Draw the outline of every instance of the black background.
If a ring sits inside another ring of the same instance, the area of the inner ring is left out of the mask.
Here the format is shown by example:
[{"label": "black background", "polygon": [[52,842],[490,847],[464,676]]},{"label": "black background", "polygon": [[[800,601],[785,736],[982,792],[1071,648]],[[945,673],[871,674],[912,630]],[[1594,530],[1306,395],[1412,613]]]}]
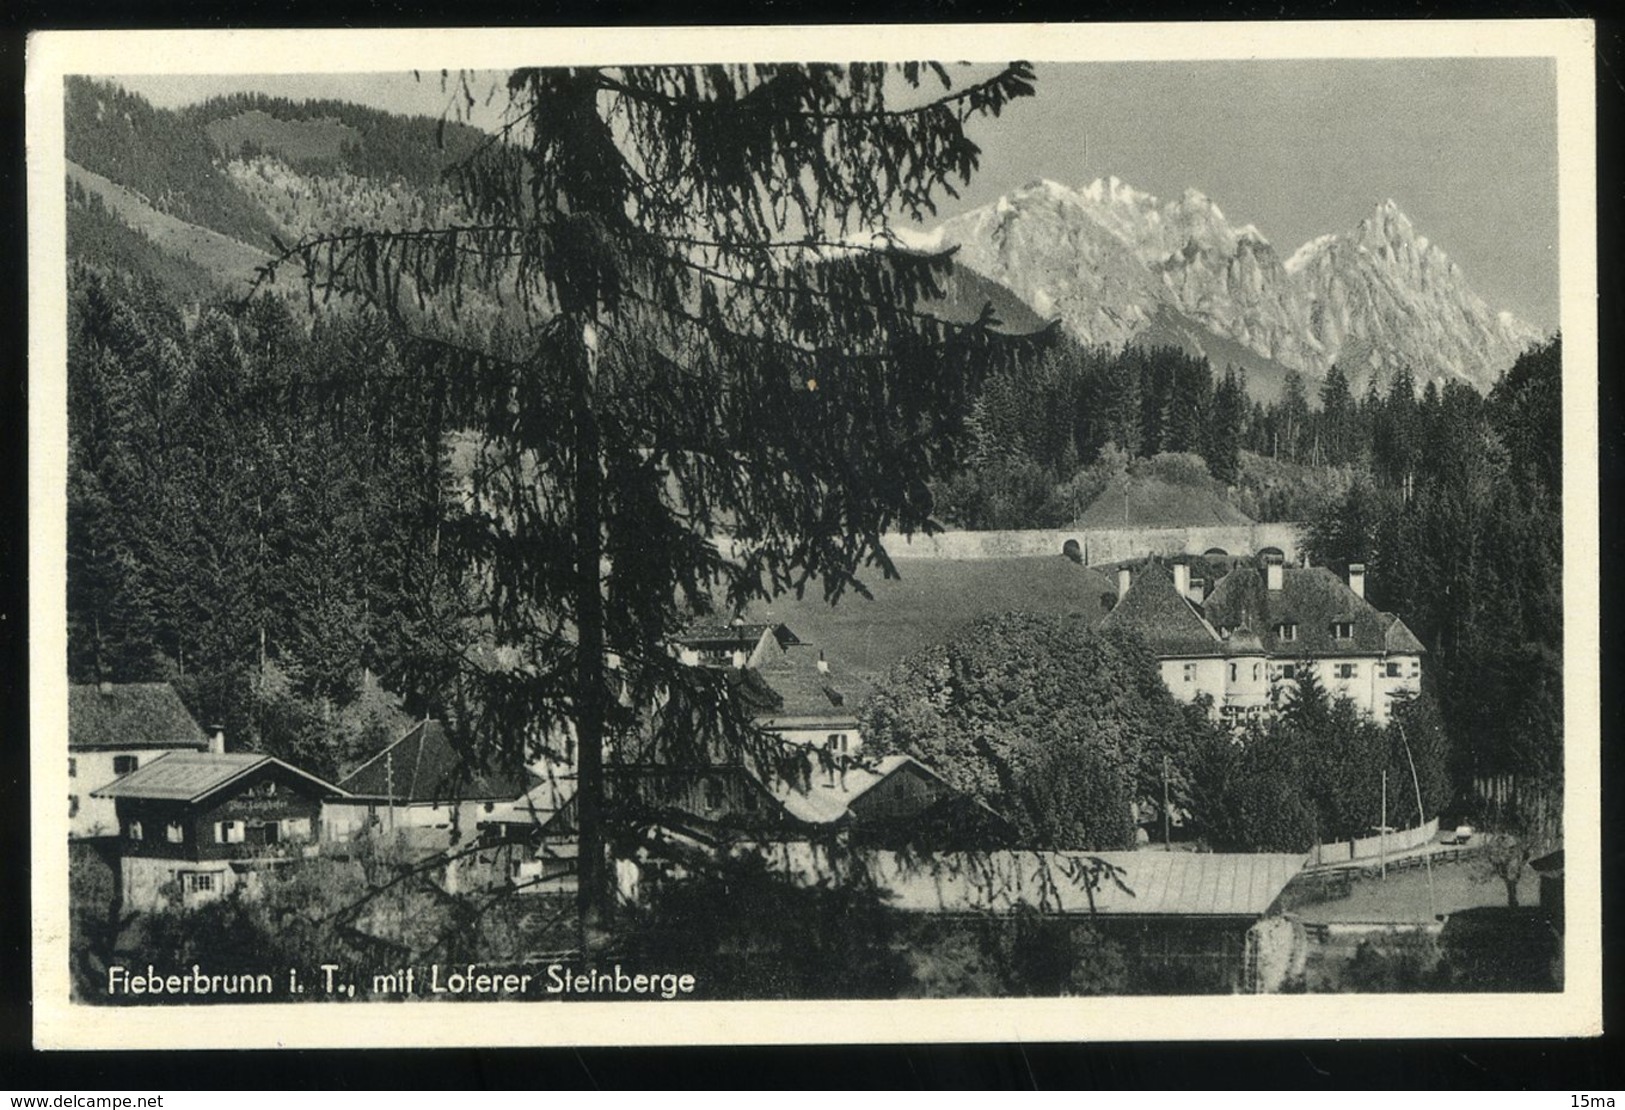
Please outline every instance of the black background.
[{"label": "black background", "polygon": [[[1615,1034],[1591,1041],[1302,1042],[661,1049],[41,1053],[31,1050],[27,653],[26,230],[23,103],[25,34],[37,29],[296,27],[857,23],[1401,18],[1592,17],[1601,11],[1565,3],[1239,2],[1196,4],[1128,0],[1107,6],[1048,1],[718,0],[680,9],[647,0],[601,4],[467,0],[444,6],[419,0],[286,0],[278,4],[197,0],[0,0],[0,246],[7,264],[0,268],[0,1090],[38,1093],[223,1089],[440,1089],[766,1087],[1209,1089],[1488,1089],[1619,1092],[1622,1080],[1617,938],[1622,853],[1615,807],[1604,807],[1605,1026]],[[1625,183],[1618,155],[1618,127],[1625,90],[1625,22],[1604,19],[1598,26],[1601,499],[1603,762],[1604,798],[1617,798],[1621,712],[1618,675],[1619,579],[1625,549],[1612,506],[1622,488],[1621,379],[1613,354],[1620,349],[1620,219]],[[1568,1107],[1568,1096],[1537,1103]],[[1584,557],[1570,571],[1585,573]]]}]

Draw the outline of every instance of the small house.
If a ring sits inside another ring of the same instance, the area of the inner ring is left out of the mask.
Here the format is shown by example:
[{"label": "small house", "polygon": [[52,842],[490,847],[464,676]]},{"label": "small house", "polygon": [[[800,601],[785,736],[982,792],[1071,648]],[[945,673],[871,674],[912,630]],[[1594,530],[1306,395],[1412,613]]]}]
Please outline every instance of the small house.
[{"label": "small house", "polygon": [[344,841],[370,828],[395,836],[426,852],[439,851],[473,838],[482,824],[512,820],[538,779],[526,770],[485,769],[454,745],[441,721],[425,719],[339,781],[343,796],[330,804],[327,814],[329,839]]},{"label": "small house", "polygon": [[155,910],[174,905],[195,906],[246,886],[251,892],[266,869],[315,854],[320,844],[323,804],[344,795],[341,789],[276,758],[264,754],[173,751],[93,792],[114,804],[119,830],[119,898],[124,910]]}]

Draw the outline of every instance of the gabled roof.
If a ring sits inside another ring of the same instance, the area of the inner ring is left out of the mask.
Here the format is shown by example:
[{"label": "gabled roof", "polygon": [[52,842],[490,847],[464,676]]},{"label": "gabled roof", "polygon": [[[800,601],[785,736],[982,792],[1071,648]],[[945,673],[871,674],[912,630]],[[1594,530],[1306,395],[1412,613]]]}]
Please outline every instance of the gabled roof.
[{"label": "gabled roof", "polygon": [[69,749],[79,751],[148,748],[207,748],[207,736],[169,683],[144,683],[71,685],[68,699]]},{"label": "gabled roof", "polygon": [[[1385,654],[1389,651],[1421,652],[1424,648],[1396,616],[1381,613],[1330,570],[1322,567],[1282,567],[1282,589],[1268,591],[1264,572],[1256,567],[1241,565],[1220,581],[1207,598],[1203,610],[1211,623],[1229,627],[1247,626],[1260,636],[1268,653],[1284,658]],[[1352,624],[1353,638],[1333,639],[1333,623]],[[1281,624],[1296,625],[1296,639],[1281,641],[1277,632]]]},{"label": "gabled roof", "polygon": [[176,751],[164,755],[92,793],[92,797],[166,800],[192,803],[271,766],[276,766],[307,781],[318,794],[344,796],[346,791],[274,757],[257,753],[220,753]]},{"label": "gabled roof", "polygon": [[525,794],[532,784],[527,773],[500,770],[486,771],[474,765],[453,747],[440,721],[426,719],[340,781],[340,786],[354,795],[399,803],[438,803],[479,800],[512,801]]},{"label": "gabled roof", "polygon": [[854,802],[883,781],[906,768],[918,772],[952,790],[930,767],[905,754],[895,754],[884,757],[873,765],[855,764],[834,776],[834,781],[820,771],[815,771],[805,790],[779,779],[764,784],[772,796],[792,818],[808,824],[833,824],[847,817]]},{"label": "gabled roof", "polygon": [[1075,563],[1059,555],[961,560],[929,558],[897,558],[894,562],[900,578],[887,580],[876,569],[861,576],[873,598],[848,590],[834,606],[825,601],[818,582],[811,583],[802,598],[786,595],[752,605],[747,615],[753,619],[792,623],[805,642],[825,649],[830,659],[841,661],[851,672],[871,678],[883,674],[896,662],[922,649],[951,639],[960,629],[982,616],[1017,611],[1076,616],[1091,626],[1109,611],[1116,596],[1114,583],[1097,570]]},{"label": "gabled roof", "polygon": [[1134,632],[1140,636],[1158,657],[1213,656],[1225,654],[1224,645],[1216,631],[1188,600],[1176,590],[1171,571],[1156,560],[1147,560],[1131,566],[1130,586],[1115,608],[1100,621],[1100,628]]}]

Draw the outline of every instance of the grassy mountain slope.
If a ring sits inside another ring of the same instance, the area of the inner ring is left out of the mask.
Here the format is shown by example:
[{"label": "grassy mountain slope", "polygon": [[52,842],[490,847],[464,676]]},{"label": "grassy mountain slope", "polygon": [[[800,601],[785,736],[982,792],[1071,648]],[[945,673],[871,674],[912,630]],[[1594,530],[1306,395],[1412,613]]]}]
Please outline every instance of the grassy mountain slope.
[{"label": "grassy mountain slope", "polygon": [[[170,262],[155,259],[140,250],[129,255],[129,264],[143,268],[155,266],[172,267],[173,260],[194,267],[216,280],[227,292],[244,293],[257,268],[269,258],[267,252],[212,229],[160,211],[136,193],[69,160],[68,175],[70,183],[81,187],[87,195],[96,197],[104,209],[162,253]],[[74,238],[69,239],[70,253],[78,254]],[[173,281],[164,280],[165,287],[173,287]]]},{"label": "grassy mountain slope", "polygon": [[65,85],[65,151],[67,160],[129,191],[156,212],[258,248],[270,249],[275,227],[261,209],[237,187],[220,163],[213,143],[201,127],[178,113],[163,110],[111,83],[70,76]]}]

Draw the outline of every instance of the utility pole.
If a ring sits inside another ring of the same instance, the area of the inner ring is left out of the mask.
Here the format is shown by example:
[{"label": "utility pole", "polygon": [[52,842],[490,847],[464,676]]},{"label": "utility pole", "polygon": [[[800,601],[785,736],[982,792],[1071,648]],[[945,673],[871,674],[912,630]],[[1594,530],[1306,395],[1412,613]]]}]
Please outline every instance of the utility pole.
[{"label": "utility pole", "polygon": [[1385,880],[1386,874],[1387,810],[1386,771],[1385,767],[1381,773],[1381,812],[1379,832],[1380,836],[1380,878]]},{"label": "utility pole", "polygon": [[1170,819],[1169,812],[1169,755],[1164,754],[1162,762],[1162,779],[1163,793],[1162,804],[1163,826],[1165,850],[1171,851]]},{"label": "utility pole", "polygon": [[[1417,807],[1417,820],[1419,825],[1423,824],[1425,816],[1416,767],[1403,725],[1398,723],[1398,728],[1413,780]],[[1424,856],[1424,860],[1428,884],[1430,908],[1430,915],[1437,919],[1437,912],[1434,883],[1431,866],[1432,849],[1430,845]]]}]

